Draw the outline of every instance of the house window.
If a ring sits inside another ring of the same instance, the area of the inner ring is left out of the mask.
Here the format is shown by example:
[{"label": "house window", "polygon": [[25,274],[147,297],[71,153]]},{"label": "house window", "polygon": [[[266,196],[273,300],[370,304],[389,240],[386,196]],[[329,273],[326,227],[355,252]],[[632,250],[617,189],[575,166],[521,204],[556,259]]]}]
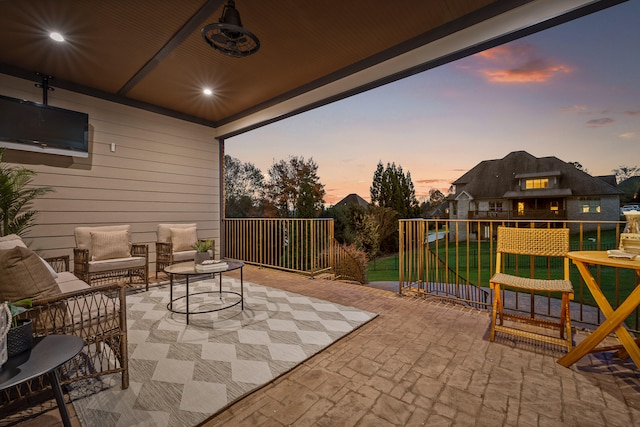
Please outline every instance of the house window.
[{"label": "house window", "polygon": [[525,203],[523,202],[518,202],[517,205],[517,215],[519,216],[523,216],[525,213]]},{"label": "house window", "polygon": [[559,202],[557,201],[551,201],[550,204],[550,210],[554,212],[560,211],[559,210]]},{"label": "house window", "polygon": [[548,188],[549,186],[549,179],[547,178],[540,178],[536,179],[527,179],[525,182],[525,188],[528,189],[535,189]]},{"label": "house window", "polygon": [[501,212],[502,210],[502,202],[500,201],[490,201],[489,204],[489,211],[494,212]]},{"label": "house window", "polygon": [[582,200],[581,201],[581,212],[584,213],[600,213],[601,211],[601,207],[600,200],[598,199],[584,199]]}]

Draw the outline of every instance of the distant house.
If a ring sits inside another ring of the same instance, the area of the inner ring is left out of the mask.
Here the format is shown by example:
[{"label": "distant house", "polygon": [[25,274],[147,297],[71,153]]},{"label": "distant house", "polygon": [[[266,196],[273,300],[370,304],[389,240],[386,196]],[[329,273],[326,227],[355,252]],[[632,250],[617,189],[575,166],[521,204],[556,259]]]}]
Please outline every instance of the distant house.
[{"label": "distant house", "polygon": [[337,202],[335,206],[343,206],[356,205],[366,207],[370,204],[367,201],[357,194],[353,193],[347,196],[338,202]]},{"label": "distant house", "polygon": [[426,217],[432,219],[444,219],[449,218],[449,202],[445,200],[430,211],[428,213]]},{"label": "distant house", "polygon": [[633,176],[619,183],[616,187],[625,193],[621,198],[621,204],[631,203],[635,204],[640,203],[640,176]]},{"label": "distant house", "polygon": [[[615,187],[610,177],[601,178],[592,176],[576,168],[573,164],[562,161],[555,157],[546,157],[538,158],[524,151],[515,151],[500,159],[483,161],[455,181],[455,193],[448,197],[449,205],[449,218],[473,220],[471,234],[482,239],[492,237],[487,235],[490,231],[488,223],[482,224],[482,220],[551,220],[616,221],[620,219],[619,215],[620,197],[624,193]],[[578,225],[568,225],[576,229]]]}]

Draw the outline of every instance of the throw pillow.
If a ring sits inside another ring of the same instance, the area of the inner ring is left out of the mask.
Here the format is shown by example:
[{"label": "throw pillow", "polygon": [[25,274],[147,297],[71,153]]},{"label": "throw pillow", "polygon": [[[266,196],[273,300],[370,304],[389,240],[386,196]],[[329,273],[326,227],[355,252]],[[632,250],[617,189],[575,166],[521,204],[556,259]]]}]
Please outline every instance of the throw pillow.
[{"label": "throw pillow", "polygon": [[54,296],[60,294],[58,286],[48,270],[43,264],[41,258],[35,253],[29,249],[19,246],[17,246],[11,249],[0,250],[0,301],[16,301],[25,298],[40,299]]},{"label": "throw pillow", "polygon": [[[27,247],[22,240],[21,237],[15,234],[11,234],[6,236],[0,237],[0,249],[10,249],[18,246],[22,247],[27,248]],[[40,258],[43,263],[47,268],[51,274],[54,279],[58,279],[58,274],[52,267],[49,263],[40,257]]]},{"label": "throw pillow", "polygon": [[173,247],[174,252],[193,250],[195,245],[197,241],[197,227],[190,227],[188,228],[170,228],[171,236],[171,240]]},{"label": "throw pillow", "polygon": [[91,232],[92,257],[92,261],[131,257],[129,235],[125,229],[121,231],[101,231]]}]

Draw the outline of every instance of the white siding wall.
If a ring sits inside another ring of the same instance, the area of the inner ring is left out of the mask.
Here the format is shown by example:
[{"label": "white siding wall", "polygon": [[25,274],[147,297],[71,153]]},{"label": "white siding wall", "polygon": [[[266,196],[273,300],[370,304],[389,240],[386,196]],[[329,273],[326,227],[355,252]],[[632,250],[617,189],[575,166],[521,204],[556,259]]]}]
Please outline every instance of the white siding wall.
[{"label": "white siding wall", "polygon": [[[89,159],[11,150],[5,150],[5,161],[30,168],[37,172],[35,184],[53,186],[55,191],[36,201],[34,207],[40,212],[36,219],[36,226],[23,236],[29,246],[44,256],[67,254],[72,257],[72,249],[75,245],[74,230],[75,226],[94,225],[131,224],[133,243],[149,243],[150,261],[155,262],[156,225],[162,222],[197,222],[199,238],[214,238],[219,255],[220,233],[220,144],[214,138],[214,129],[123,105],[58,89],[49,93],[49,105],[89,113]],[[42,93],[32,82],[0,74],[0,94],[42,103]],[[110,152],[110,143],[116,143],[116,152]],[[155,271],[155,265],[150,265],[150,272]]]}]

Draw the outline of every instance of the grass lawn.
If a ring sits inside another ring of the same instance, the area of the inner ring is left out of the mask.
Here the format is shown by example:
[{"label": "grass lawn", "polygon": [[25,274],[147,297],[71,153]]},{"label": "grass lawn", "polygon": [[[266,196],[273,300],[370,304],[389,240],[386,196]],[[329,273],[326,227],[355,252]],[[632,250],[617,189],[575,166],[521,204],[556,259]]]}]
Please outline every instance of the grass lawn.
[{"label": "grass lawn", "polygon": [[398,253],[378,258],[368,263],[368,279],[370,282],[377,281],[398,281]]}]

